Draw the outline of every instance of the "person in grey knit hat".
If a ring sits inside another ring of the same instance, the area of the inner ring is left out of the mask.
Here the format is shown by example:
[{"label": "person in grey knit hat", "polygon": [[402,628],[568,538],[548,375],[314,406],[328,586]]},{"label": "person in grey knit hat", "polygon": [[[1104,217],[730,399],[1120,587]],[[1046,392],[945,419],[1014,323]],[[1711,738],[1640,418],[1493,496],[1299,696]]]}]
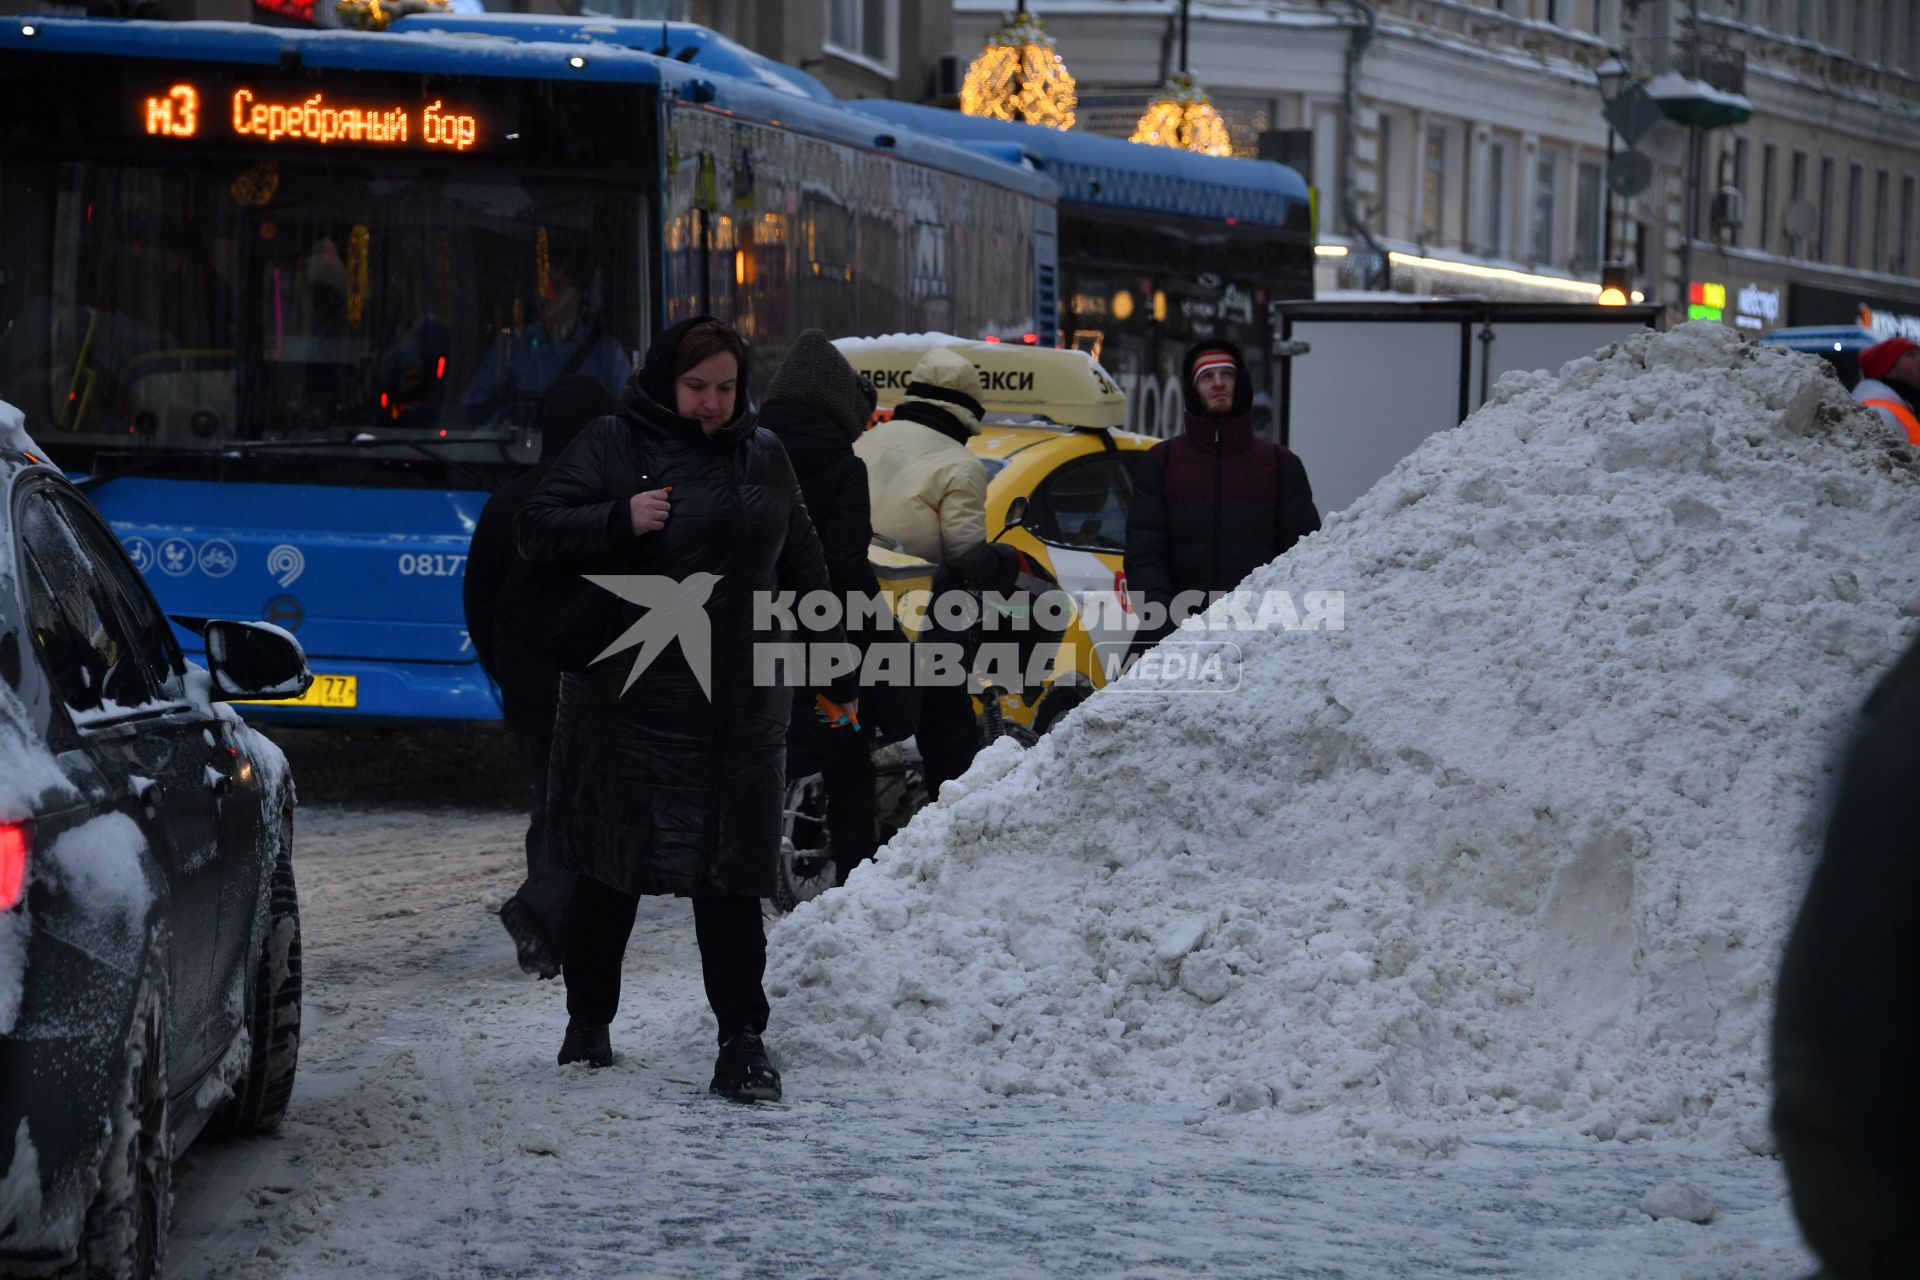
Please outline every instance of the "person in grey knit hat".
[{"label": "person in grey knit hat", "polygon": [[[810,516],[823,545],[832,591],[844,601],[851,595],[871,598],[880,589],[867,555],[872,533],[867,470],[851,448],[865,429],[875,403],[874,391],[820,329],[800,332],[770,383],[759,421],[780,439],[790,458]],[[863,732],[824,728],[815,717],[811,693],[800,690],[788,733],[788,778],[822,773],[828,793],[828,831],[838,880],[842,883],[855,865],[871,856],[875,847],[874,778],[870,754],[876,724],[882,732],[887,698],[874,699],[863,690],[861,704],[870,729]],[[862,647],[899,634],[849,631],[847,639]]]}]

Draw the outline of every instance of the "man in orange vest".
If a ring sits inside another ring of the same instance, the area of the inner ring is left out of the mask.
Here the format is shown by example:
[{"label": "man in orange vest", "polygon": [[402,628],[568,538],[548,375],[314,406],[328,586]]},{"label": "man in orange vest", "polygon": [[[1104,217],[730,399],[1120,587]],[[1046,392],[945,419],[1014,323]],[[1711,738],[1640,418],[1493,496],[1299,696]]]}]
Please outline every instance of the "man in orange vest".
[{"label": "man in orange vest", "polygon": [[1856,401],[1871,407],[1893,428],[1902,431],[1909,445],[1920,446],[1920,417],[1913,406],[1920,401],[1920,345],[1904,337],[1892,337],[1870,346],[1860,354],[1859,364],[1863,377],[1853,390]]}]

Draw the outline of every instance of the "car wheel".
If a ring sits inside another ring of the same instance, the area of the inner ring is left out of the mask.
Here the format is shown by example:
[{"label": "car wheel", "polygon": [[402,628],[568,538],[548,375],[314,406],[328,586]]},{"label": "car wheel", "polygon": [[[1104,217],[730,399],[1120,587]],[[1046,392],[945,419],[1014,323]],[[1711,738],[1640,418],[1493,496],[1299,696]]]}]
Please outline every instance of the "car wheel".
[{"label": "car wheel", "polygon": [[209,1121],[210,1132],[264,1134],[278,1129],[288,1105],[296,1076],[301,1020],[301,986],[302,970],[299,908],[291,863],[292,837],[291,814],[282,818],[282,839],[270,882],[266,929],[252,981],[248,1015],[249,1055],[242,1075],[234,1082],[232,1093]]},{"label": "car wheel", "polygon": [[146,973],[137,991],[125,1060],[126,1075],[113,1115],[100,1184],[83,1223],[78,1258],[65,1275],[68,1280],[152,1280],[159,1276],[169,1229],[171,1198],[172,1150],[166,1065],[167,1013],[167,950],[164,940],[150,950]]},{"label": "car wheel", "polygon": [[830,848],[827,814],[827,790],[824,776],[818,773],[789,781],[784,797],[781,836],[773,902],[784,913],[815,897],[836,884],[836,868]]}]

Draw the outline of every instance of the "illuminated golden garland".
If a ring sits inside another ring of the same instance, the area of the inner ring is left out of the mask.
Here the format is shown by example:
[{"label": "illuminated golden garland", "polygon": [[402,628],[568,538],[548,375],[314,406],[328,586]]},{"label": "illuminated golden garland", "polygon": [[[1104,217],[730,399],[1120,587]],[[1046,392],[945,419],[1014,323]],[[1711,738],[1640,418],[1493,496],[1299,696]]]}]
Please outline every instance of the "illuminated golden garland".
[{"label": "illuminated golden garland", "polygon": [[1232,144],[1225,121],[1211,105],[1207,94],[1197,84],[1191,73],[1182,71],[1170,76],[1160,95],[1141,117],[1130,140],[1137,143],[1178,148],[1215,156],[1231,156]]},{"label": "illuminated golden garland", "polygon": [[1023,12],[987,36],[983,50],[968,69],[961,88],[960,105],[964,114],[1067,130],[1074,124],[1077,101],[1076,84],[1038,18]]}]

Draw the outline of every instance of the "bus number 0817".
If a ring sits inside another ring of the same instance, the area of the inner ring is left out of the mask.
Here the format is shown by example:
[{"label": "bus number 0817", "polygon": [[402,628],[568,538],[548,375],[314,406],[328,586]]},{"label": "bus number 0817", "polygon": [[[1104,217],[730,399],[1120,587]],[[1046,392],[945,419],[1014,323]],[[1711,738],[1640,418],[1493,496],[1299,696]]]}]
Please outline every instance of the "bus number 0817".
[{"label": "bus number 0817", "polygon": [[461,574],[467,556],[463,554],[403,553],[398,558],[398,572],[404,576],[431,576],[440,577],[457,576]]}]

